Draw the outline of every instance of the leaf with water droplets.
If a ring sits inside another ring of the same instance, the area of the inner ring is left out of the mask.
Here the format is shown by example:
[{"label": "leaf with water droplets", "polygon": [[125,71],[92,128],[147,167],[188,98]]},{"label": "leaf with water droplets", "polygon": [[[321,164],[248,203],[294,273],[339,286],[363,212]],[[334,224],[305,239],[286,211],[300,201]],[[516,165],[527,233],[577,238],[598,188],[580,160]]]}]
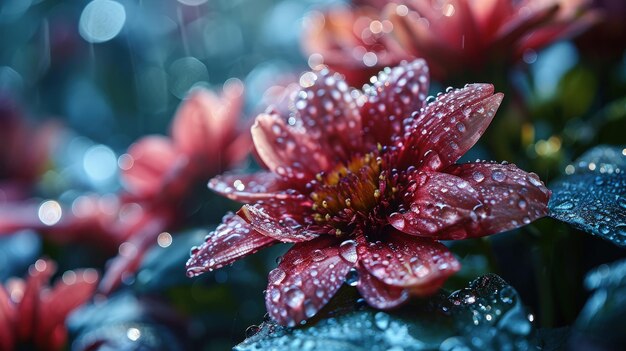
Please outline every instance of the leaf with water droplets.
[{"label": "leaf with water droplets", "polygon": [[109,299],[85,305],[70,315],[67,320],[67,324],[70,334],[72,350],[91,350],[101,348],[104,344],[108,349],[127,350],[179,350],[190,349],[185,338],[191,338],[188,332],[189,328],[189,323],[181,318],[178,312],[169,305],[158,299],[134,296],[127,291],[113,295]]},{"label": "leaf with water droplets", "polygon": [[626,172],[626,157],[623,153],[624,148],[616,148],[601,146],[589,151],[582,156],[572,165],[566,167],[566,175],[551,184],[553,195],[549,204],[550,216],[554,218],[570,224],[579,229],[601,237],[619,246],[626,246]]},{"label": "leaf with water droplets", "polygon": [[275,239],[260,234],[255,231],[240,217],[234,214],[230,213],[223,218],[223,223],[218,226],[215,231],[209,234],[202,245],[191,249],[191,256],[186,264],[187,275],[192,276],[205,272],[220,268],[235,261],[235,260],[256,252],[262,248],[270,246],[277,242]]},{"label": "leaf with water droplets", "polygon": [[271,317],[282,325],[294,326],[312,317],[326,304],[344,282],[348,273],[355,263],[344,259],[340,254],[335,238],[324,236],[308,242],[295,244],[283,257],[278,267],[271,271],[268,277],[268,286],[266,294],[266,307]]},{"label": "leaf with water droplets", "polygon": [[613,263],[601,265],[588,273],[585,279],[585,285],[592,293],[579,315],[572,329],[574,334],[572,340],[587,346],[588,349],[607,350],[622,350],[626,348],[624,321],[626,317],[626,260],[621,260]]},{"label": "leaf with water droplets", "polygon": [[447,297],[442,293],[426,299],[414,300],[403,308],[387,312],[381,312],[366,306],[348,301],[334,303],[336,309],[327,311],[316,320],[300,328],[287,328],[268,322],[262,324],[258,332],[236,347],[236,351],[259,350],[316,350],[333,351],[338,350],[377,351],[401,349],[406,350],[478,350],[482,351],[501,350],[525,350],[534,349],[538,343],[532,322],[516,291],[496,275],[487,275],[470,282],[469,287],[458,291]]}]

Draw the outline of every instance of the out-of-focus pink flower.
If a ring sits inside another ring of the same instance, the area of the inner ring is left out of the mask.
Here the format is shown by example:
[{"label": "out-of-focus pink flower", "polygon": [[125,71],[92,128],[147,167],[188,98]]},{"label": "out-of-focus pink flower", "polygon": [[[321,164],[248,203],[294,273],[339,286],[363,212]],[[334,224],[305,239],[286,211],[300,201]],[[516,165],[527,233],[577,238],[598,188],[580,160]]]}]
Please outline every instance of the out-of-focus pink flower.
[{"label": "out-of-focus pink flower", "polygon": [[240,121],[243,98],[243,86],[240,81],[234,80],[224,86],[224,90],[221,96],[217,96],[213,92],[202,89],[193,90],[181,105],[174,118],[170,137],[158,136],[149,136],[143,138],[131,146],[124,161],[122,175],[128,191],[139,198],[159,198],[178,199],[199,182],[208,180],[213,176],[233,167],[244,159],[250,152],[250,136],[242,131],[246,128]]},{"label": "out-of-focus pink flower", "polygon": [[520,59],[525,55],[534,55],[537,50],[555,41],[573,36],[587,28],[598,19],[598,13],[586,10],[589,0],[526,0],[522,1],[500,0],[471,1],[467,0],[400,0],[396,2],[386,1],[372,1],[356,8],[351,12],[344,9],[330,12],[323,18],[317,17],[311,20],[304,39],[306,49],[314,62],[322,62],[331,68],[347,75],[350,83],[359,84],[365,83],[368,76],[354,74],[361,69],[368,73],[368,67],[378,67],[417,57],[426,59],[436,79],[445,79],[459,73],[482,71],[495,65],[499,67]]},{"label": "out-of-focus pink flower", "polygon": [[23,346],[29,349],[48,350],[63,350],[67,339],[67,332],[65,326],[65,320],[69,313],[87,301],[92,295],[97,284],[98,276],[96,270],[90,269],[65,272],[52,288],[46,284],[55,271],[57,266],[51,261],[40,259],[29,268],[28,277],[24,280],[16,278],[8,281],[4,286],[0,286],[0,350],[13,350],[19,346]]},{"label": "out-of-focus pink flower", "polygon": [[170,137],[158,136],[148,136],[133,144],[125,155],[120,158],[123,178],[127,192],[117,194],[80,196],[70,204],[65,206],[55,201],[10,203],[0,206],[0,233],[7,234],[23,228],[35,229],[51,240],[62,243],[73,242],[88,242],[106,250],[119,249],[119,255],[113,260],[101,282],[100,291],[107,293],[115,289],[124,275],[131,273],[136,269],[147,250],[156,243],[160,234],[175,227],[177,219],[185,216],[181,212],[186,198],[199,186],[204,186],[210,178],[238,164],[249,154],[251,145],[250,134],[241,132],[248,127],[240,120],[243,98],[243,87],[240,81],[232,80],[224,86],[223,94],[218,96],[208,90],[194,90],[182,104],[173,120]]},{"label": "out-of-focus pink flower", "polygon": [[266,300],[269,314],[281,324],[294,325],[316,314],[332,297],[349,275],[358,274],[358,280],[351,279],[367,302],[377,308],[392,308],[407,300],[409,296],[430,294],[439,289],[446,279],[460,268],[458,261],[439,240],[452,240],[484,236],[520,227],[546,214],[550,192],[535,174],[526,172],[511,164],[482,162],[463,164],[454,163],[476,143],[494,117],[503,97],[490,84],[472,84],[457,90],[449,90],[430,103],[425,102],[429,84],[428,66],[420,59],[380,73],[364,91],[350,90],[340,75],[324,70],[307,76],[311,78],[293,96],[291,114],[269,112],[258,116],[251,130],[256,151],[270,170],[246,175],[223,175],[213,179],[209,186],[216,192],[245,203],[237,215],[229,214],[200,247],[193,248],[187,267],[189,276],[219,268],[260,249],[280,242],[295,243],[276,268],[270,272]]},{"label": "out-of-focus pink flower", "polygon": [[44,171],[50,155],[50,151],[53,147],[57,138],[58,127],[54,123],[50,122],[36,128],[28,124],[19,106],[9,97],[0,95],[0,202],[15,200],[27,197],[33,185]]}]

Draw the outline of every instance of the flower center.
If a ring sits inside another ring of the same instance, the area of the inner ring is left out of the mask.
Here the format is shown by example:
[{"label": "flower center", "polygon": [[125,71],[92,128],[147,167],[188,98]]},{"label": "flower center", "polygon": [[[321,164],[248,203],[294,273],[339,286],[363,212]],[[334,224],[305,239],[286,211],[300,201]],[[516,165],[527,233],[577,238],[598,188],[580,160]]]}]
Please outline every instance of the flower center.
[{"label": "flower center", "polygon": [[310,195],[314,203],[312,208],[315,212],[313,218],[317,224],[331,227],[330,233],[339,236],[350,236],[356,225],[375,225],[378,221],[378,207],[385,200],[387,185],[387,176],[383,166],[384,159],[374,153],[369,153],[365,155],[353,158],[350,162],[340,165],[329,173],[321,172],[311,184],[314,190]]}]

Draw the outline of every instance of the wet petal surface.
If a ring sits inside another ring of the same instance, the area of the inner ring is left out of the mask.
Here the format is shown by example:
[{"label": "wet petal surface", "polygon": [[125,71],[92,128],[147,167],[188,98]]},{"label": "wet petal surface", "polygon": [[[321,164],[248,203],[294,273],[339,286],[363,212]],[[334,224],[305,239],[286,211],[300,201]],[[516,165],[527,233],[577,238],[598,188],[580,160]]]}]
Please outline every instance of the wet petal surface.
[{"label": "wet petal surface", "polygon": [[384,237],[384,241],[369,242],[361,241],[357,249],[361,265],[373,276],[384,284],[393,286],[407,288],[416,295],[423,295],[430,294],[438,290],[445,279],[460,269],[460,265],[454,256],[444,245],[432,240],[413,237],[390,228]]},{"label": "wet petal surface", "polygon": [[428,67],[423,60],[419,59],[409,63],[403,63],[395,67],[379,73],[372,85],[365,88],[364,94],[367,99],[361,109],[361,114],[363,118],[363,134],[367,149],[372,150],[376,148],[377,144],[390,145],[393,136],[402,135],[402,124],[403,120],[422,107],[429,89]]},{"label": "wet petal surface", "polygon": [[267,310],[272,318],[282,325],[294,326],[316,314],[330,299],[344,282],[347,274],[356,263],[343,259],[339,252],[339,243],[336,238],[321,237],[309,242],[296,244],[284,255],[278,267],[269,273],[266,300]]},{"label": "wet petal surface", "polygon": [[253,230],[247,222],[238,216],[231,213],[224,217],[223,223],[216,228],[216,230],[207,236],[204,243],[199,247],[195,247],[191,249],[191,257],[186,264],[187,274],[193,276],[222,267],[272,244],[276,243],[276,240],[258,233]]}]

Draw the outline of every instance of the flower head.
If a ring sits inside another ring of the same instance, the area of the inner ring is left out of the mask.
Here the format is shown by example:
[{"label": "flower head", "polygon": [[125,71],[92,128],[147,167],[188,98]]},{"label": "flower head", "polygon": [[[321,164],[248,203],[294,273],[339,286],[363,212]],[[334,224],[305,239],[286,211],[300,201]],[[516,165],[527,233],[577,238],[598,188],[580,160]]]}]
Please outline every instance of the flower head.
[{"label": "flower head", "polygon": [[530,58],[541,48],[553,42],[575,35],[597,21],[599,15],[594,11],[584,11],[590,1],[584,0],[530,0],[522,1],[500,0],[480,1],[456,0],[436,1],[432,0],[394,1],[363,1],[352,11],[342,9],[330,11],[324,17],[318,16],[312,19],[305,34],[305,50],[311,54],[320,55],[311,57],[346,75],[351,83],[362,84],[370,75],[358,75],[358,70],[387,65],[415,57],[423,57],[429,64],[436,78],[445,79],[455,74],[470,71],[479,71],[502,62],[518,60],[525,55]]},{"label": "flower head", "polygon": [[49,350],[62,350],[66,342],[67,336],[65,321],[70,312],[81,305],[91,297],[97,284],[98,276],[97,272],[92,269],[65,272],[60,280],[52,287],[45,285],[57,268],[53,262],[41,259],[29,268],[27,280],[16,279],[10,280],[4,286],[0,286],[0,350],[11,350],[20,345],[26,346],[30,349]]},{"label": "flower head", "polygon": [[313,74],[311,81],[293,96],[291,114],[280,115],[270,111],[258,116],[251,130],[256,151],[269,170],[248,175],[223,175],[212,180],[209,187],[221,194],[246,203],[236,215],[230,213],[200,247],[194,248],[187,264],[188,274],[192,276],[221,267],[262,248],[280,242],[295,243],[276,268],[270,272],[266,303],[270,315],[282,324],[293,325],[317,314],[345,281],[354,284],[368,303],[376,308],[391,308],[405,301],[411,295],[423,295],[435,292],[450,275],[459,270],[459,262],[438,240],[461,239],[488,235],[519,227],[545,215],[550,192],[535,174],[525,172],[510,164],[481,162],[455,165],[458,159],[476,143],[491,121],[503,97],[488,84],[473,84],[441,94],[433,102],[426,102],[429,81],[426,63],[420,59],[381,72],[364,91],[350,90],[340,75],[324,70]]}]

